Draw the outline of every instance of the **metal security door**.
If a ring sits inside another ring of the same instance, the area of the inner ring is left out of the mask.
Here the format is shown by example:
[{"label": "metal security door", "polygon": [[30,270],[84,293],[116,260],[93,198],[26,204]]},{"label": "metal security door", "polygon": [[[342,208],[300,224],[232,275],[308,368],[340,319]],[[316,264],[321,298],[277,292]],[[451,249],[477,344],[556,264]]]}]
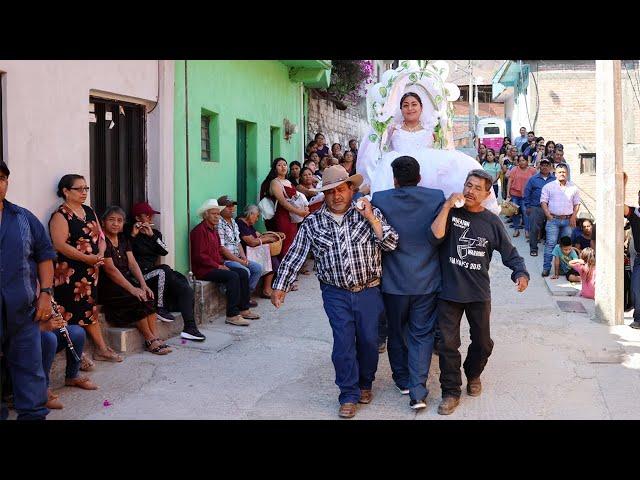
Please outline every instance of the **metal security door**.
[{"label": "metal security door", "polygon": [[101,215],[109,205],[119,205],[128,213],[135,202],[146,201],[145,108],[139,105],[91,97],[90,101],[93,105],[93,117],[90,112],[90,147],[91,203],[97,214]]}]

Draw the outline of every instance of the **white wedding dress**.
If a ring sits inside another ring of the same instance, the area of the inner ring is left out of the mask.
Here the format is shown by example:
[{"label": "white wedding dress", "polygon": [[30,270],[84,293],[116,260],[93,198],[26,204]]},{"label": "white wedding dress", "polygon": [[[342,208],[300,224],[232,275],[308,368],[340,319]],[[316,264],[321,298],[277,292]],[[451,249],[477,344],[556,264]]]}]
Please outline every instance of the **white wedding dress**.
[{"label": "white wedding dress", "polygon": [[[391,166],[392,161],[401,156],[407,155],[416,159],[420,165],[421,180],[419,185],[424,187],[442,190],[446,199],[454,192],[462,192],[469,171],[482,168],[476,160],[469,156],[456,150],[438,149],[431,148],[433,144],[433,138],[432,133],[424,129],[411,132],[396,127],[391,136],[389,151],[384,153],[378,163],[372,151],[362,158],[358,156],[357,169],[365,178],[371,186],[371,194],[380,191],[394,188],[393,173]],[[492,188],[488,198],[483,202],[483,206],[494,213],[498,214],[500,210]],[[370,148],[375,146],[369,143]]]}]

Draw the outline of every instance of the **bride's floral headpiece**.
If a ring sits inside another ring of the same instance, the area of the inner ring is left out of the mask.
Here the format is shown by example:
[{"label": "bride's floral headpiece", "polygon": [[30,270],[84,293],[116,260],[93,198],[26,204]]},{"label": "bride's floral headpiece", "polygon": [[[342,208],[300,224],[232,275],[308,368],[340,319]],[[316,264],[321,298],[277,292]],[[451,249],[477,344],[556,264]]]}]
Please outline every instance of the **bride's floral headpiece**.
[{"label": "bride's floral headpiece", "polygon": [[383,150],[387,150],[386,137],[387,127],[393,123],[401,124],[402,118],[400,106],[400,99],[406,92],[416,92],[422,100],[423,110],[420,121],[427,131],[435,134],[434,148],[447,148],[448,143],[447,139],[452,128],[453,110],[452,102],[458,99],[460,95],[460,89],[453,83],[444,83],[449,73],[449,66],[445,61],[421,62],[404,60],[400,62],[398,68],[385,71],[381,77],[381,81],[370,88],[367,94],[367,115],[369,122],[375,133],[370,134],[369,141],[377,144]]}]

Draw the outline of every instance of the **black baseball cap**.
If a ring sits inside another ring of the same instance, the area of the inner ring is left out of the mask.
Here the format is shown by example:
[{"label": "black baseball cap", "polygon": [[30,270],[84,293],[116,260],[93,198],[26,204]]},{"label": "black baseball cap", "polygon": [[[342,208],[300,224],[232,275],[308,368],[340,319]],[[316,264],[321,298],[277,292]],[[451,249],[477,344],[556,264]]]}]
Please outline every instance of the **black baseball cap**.
[{"label": "black baseball cap", "polygon": [[541,159],[538,163],[540,164],[545,163],[549,164],[551,163],[549,159],[545,158]]},{"label": "black baseball cap", "polygon": [[4,173],[7,177],[8,176],[10,175],[10,171],[8,167],[4,161],[0,161],[0,172]]}]

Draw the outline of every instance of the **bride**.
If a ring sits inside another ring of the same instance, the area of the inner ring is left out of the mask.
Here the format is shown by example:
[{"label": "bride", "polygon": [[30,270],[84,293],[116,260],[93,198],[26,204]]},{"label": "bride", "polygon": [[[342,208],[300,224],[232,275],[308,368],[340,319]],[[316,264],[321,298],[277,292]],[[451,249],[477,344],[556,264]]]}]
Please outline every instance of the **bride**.
[{"label": "bride", "polygon": [[[420,186],[442,190],[447,199],[453,192],[462,192],[467,175],[472,170],[482,168],[474,158],[453,149],[450,118],[453,112],[448,100],[455,100],[459,95],[459,90],[454,84],[445,84],[442,77],[446,77],[448,66],[445,62],[438,62],[425,68],[411,67],[406,61],[396,70],[387,71],[382,77],[383,83],[374,85],[368,96],[369,117],[372,128],[362,141],[358,156],[357,171],[362,174],[371,194],[394,187],[391,162],[400,156],[407,155],[414,157],[420,164],[421,179]],[[490,195],[483,204],[488,209],[497,214],[500,210],[492,190]]]}]

